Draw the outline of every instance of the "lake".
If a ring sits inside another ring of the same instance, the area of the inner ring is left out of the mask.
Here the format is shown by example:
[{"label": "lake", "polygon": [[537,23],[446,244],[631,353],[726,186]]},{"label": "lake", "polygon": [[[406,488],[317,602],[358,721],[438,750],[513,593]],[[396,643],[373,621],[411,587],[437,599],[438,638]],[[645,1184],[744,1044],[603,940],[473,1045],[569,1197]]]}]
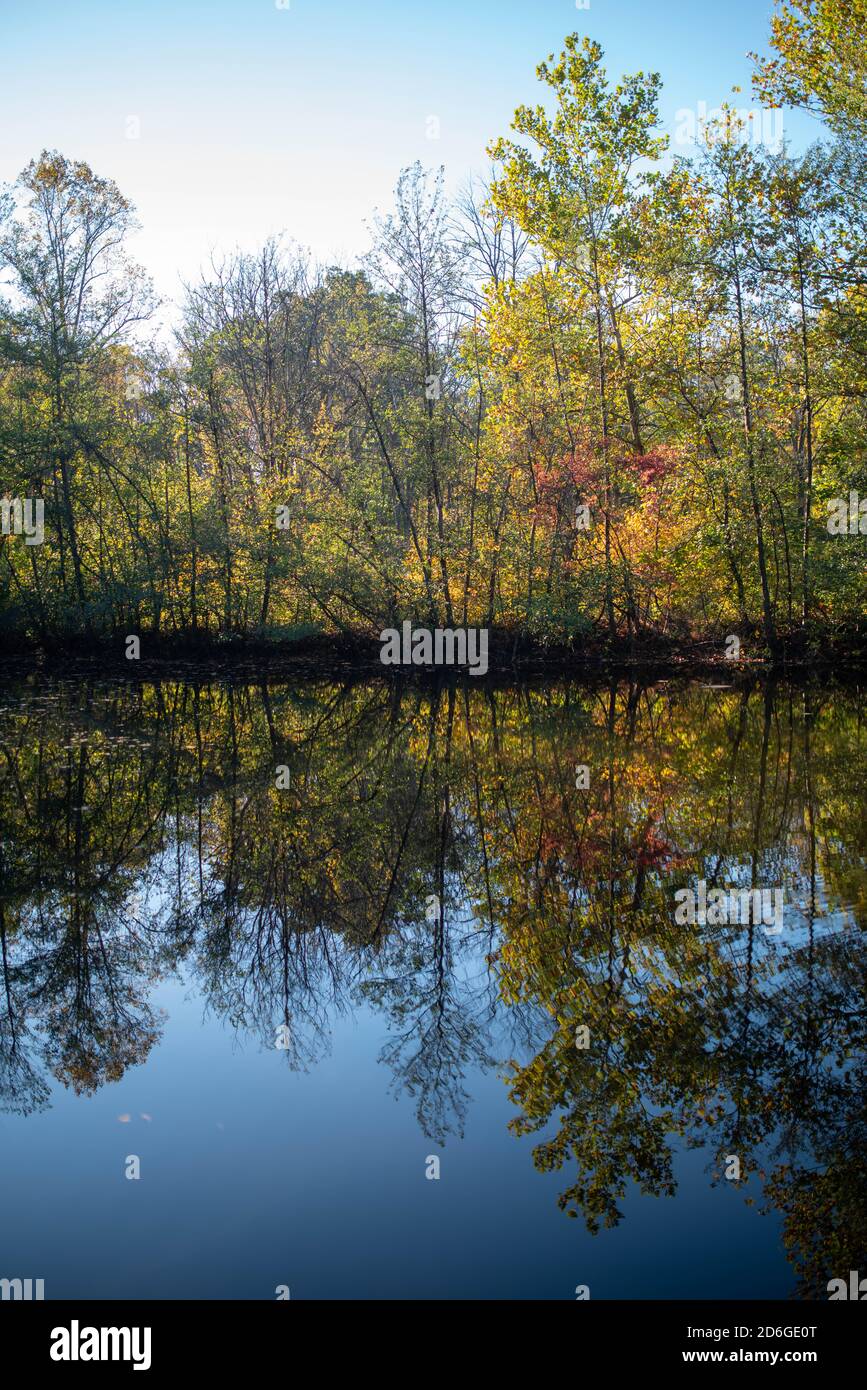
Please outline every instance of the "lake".
[{"label": "lake", "polygon": [[860,689],[689,682],[445,686],[226,679],[208,672],[188,681],[29,676],[0,685],[0,1177],[3,1193],[0,1277],[44,1279],[46,1299],[450,1298],[591,1299],[824,1297],[827,1281],[863,1264],[867,1241],[865,1010],[867,895],[867,709]]}]

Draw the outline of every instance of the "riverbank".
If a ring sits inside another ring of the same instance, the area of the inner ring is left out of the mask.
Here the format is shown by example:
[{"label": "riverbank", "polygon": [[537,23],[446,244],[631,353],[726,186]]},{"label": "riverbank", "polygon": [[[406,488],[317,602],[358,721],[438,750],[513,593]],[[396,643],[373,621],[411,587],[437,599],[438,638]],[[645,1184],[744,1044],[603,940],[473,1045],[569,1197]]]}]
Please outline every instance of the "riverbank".
[{"label": "riverbank", "polygon": [[867,633],[855,627],[805,639],[801,632],[783,638],[775,661],[756,635],[740,639],[740,653],[734,656],[730,634],[675,639],[654,633],[621,637],[612,642],[596,634],[583,634],[568,641],[543,642],[526,634],[493,628],[489,631],[487,672],[476,674],[461,666],[382,664],[382,642],[364,634],[305,633],[298,636],[239,636],[139,634],[137,653],[131,656],[128,634],[105,637],[78,635],[44,641],[9,633],[0,638],[0,672],[7,676],[34,670],[56,673],[86,669],[119,675],[214,673],[309,677],[381,677],[391,680],[498,680],[536,676],[630,674],[649,680],[666,676],[714,676],[734,681],[765,673],[836,680],[859,679],[867,673]]}]

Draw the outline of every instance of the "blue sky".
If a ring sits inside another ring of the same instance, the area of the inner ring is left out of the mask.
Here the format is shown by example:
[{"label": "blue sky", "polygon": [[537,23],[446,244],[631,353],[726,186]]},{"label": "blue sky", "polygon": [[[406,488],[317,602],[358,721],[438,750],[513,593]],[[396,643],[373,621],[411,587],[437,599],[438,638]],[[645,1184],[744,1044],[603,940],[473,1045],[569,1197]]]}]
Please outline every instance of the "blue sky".
[{"label": "blue sky", "polygon": [[[288,0],[214,0],[0,0],[0,179],[9,180],[43,147],[55,147],[113,178],[136,205],[142,228],[132,248],[164,296],[178,297],[181,279],[193,278],[212,251],[254,246],[270,233],[284,230],[323,260],[351,260],[368,244],[365,224],[375,207],[386,208],[400,167],[415,161],[444,166],[452,190],[486,167],[485,145],[507,129],[516,104],[541,99],[534,68],[570,31],[586,32],[603,44],[611,76],[640,69],[660,71],[664,82],[662,125],[673,133],[678,108],[714,107],[741,83],[740,106],[751,106],[748,49],[766,50],[772,0],[590,0],[589,10],[563,0]],[[786,114],[786,132],[796,146],[814,133],[811,121]],[[439,138],[429,138],[433,116],[439,121]]]}]

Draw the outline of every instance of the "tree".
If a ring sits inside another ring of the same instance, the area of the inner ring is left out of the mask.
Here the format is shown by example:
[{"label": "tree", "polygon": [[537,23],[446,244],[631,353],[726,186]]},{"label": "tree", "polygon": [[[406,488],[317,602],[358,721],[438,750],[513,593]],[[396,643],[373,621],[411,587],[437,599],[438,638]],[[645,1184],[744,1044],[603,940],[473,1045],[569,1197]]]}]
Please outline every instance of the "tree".
[{"label": "tree", "polygon": [[12,300],[3,313],[15,342],[16,357],[39,373],[51,415],[47,443],[53,461],[50,482],[61,503],[56,520],[62,567],[65,531],[71,557],[79,621],[89,630],[88,595],[73,497],[75,467],[86,447],[88,400],[93,377],[107,350],[150,314],[154,306],[149,286],[142,272],[125,259],[122,243],[134,224],[132,208],[112,181],[97,177],[86,163],[70,161],[56,152],[44,152],[19,175],[15,207],[0,237],[0,266],[12,272]]},{"label": "tree", "polygon": [[771,19],[772,44],[778,56],[762,60],[752,54],[758,65],[753,84],[760,99],[774,105],[790,105],[804,108],[826,119],[833,130],[843,138],[857,138],[867,132],[867,0],[778,0],[777,12]]},{"label": "tree", "polygon": [[503,164],[503,174],[492,186],[495,204],[502,215],[511,217],[544,252],[553,276],[566,280],[587,303],[592,320],[596,355],[598,418],[597,447],[601,453],[604,485],[605,602],[610,637],[616,630],[612,569],[612,514],[616,476],[611,454],[612,435],[618,428],[615,393],[619,388],[625,396],[630,443],[637,454],[644,453],[638,396],[624,344],[622,321],[636,294],[623,251],[630,241],[629,220],[639,190],[649,177],[636,167],[642,161],[659,159],[667,140],[651,134],[657,122],[658,75],[636,74],[610,90],[603,66],[600,45],[572,34],[557,62],[552,56],[537,69],[538,77],[552,89],[556,100],[556,113],[550,118],[542,106],[517,108],[512,128],[535,143],[539,156],[508,138],[495,142],[488,153]]}]

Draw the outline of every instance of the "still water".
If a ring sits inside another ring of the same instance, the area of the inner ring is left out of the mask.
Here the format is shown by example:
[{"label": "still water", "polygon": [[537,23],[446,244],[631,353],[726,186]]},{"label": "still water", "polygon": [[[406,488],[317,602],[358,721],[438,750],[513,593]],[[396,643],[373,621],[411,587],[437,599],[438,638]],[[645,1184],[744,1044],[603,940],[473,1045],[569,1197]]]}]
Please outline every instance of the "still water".
[{"label": "still water", "polygon": [[[593,1298],[827,1297],[826,1282],[865,1265],[867,1236],[865,699],[861,691],[677,684],[429,690],[370,684],[35,679],[0,685],[0,1277],[45,1279],[45,1298],[339,1298],[573,1298],[583,1285]],[[781,922],[681,907],[725,887],[781,892]]]}]

